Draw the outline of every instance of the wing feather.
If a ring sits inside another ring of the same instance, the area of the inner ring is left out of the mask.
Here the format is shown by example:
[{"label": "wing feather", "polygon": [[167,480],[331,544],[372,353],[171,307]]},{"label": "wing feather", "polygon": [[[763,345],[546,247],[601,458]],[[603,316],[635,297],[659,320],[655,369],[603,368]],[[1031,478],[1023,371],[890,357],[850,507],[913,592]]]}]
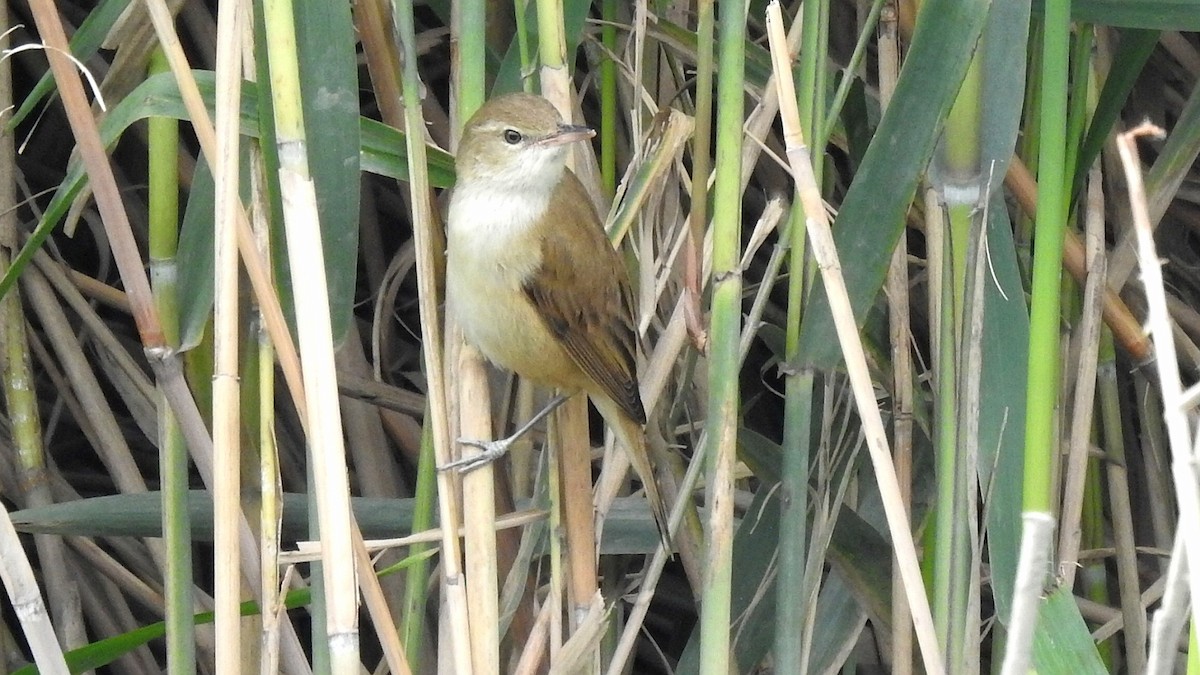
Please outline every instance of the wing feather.
[{"label": "wing feather", "polygon": [[[633,315],[633,296],[623,263],[609,241],[585,191],[573,173],[565,171],[563,189],[557,191],[547,210],[560,219],[546,228],[542,241],[542,266],[525,282],[524,290],[548,329],[555,335],[581,370],[631,418],[642,425],[647,421],[638,388],[636,369],[636,333]],[[581,288],[594,289],[589,294],[563,291]]]}]

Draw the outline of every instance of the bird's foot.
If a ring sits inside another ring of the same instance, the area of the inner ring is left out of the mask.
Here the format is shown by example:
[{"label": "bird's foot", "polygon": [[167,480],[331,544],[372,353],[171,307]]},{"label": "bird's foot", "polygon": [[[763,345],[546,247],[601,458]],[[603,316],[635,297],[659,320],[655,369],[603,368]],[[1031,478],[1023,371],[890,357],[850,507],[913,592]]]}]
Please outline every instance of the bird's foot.
[{"label": "bird's foot", "polygon": [[497,460],[504,456],[516,437],[510,437],[505,439],[486,441],[467,439],[458,439],[459,444],[480,448],[480,453],[464,457],[439,467],[438,471],[449,471],[454,470],[465,474]]}]

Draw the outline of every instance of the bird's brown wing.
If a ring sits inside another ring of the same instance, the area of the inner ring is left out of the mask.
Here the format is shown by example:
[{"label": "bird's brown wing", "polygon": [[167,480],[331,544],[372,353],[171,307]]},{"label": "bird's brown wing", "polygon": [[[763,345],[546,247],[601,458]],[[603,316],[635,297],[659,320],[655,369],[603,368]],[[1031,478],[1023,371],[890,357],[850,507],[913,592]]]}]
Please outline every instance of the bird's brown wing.
[{"label": "bird's brown wing", "polygon": [[[636,377],[636,335],[632,307],[632,293],[623,263],[607,238],[588,196],[576,177],[568,171],[564,175],[564,188],[557,191],[549,207],[549,213],[565,215],[545,229],[541,243],[543,258],[541,268],[526,281],[524,289],[545,324],[583,371],[636,422],[643,425],[646,420]],[[590,292],[581,293],[577,290],[590,288]]]}]

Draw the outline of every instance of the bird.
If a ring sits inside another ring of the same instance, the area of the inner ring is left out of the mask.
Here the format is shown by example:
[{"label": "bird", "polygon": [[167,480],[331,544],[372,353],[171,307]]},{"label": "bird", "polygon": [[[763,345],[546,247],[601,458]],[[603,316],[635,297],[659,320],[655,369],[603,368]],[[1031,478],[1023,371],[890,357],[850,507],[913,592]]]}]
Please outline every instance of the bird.
[{"label": "bird", "polygon": [[646,415],[639,391],[636,362],[637,339],[632,290],[625,265],[612,246],[586,190],[566,164],[571,143],[588,141],[596,133],[589,127],[566,123],[548,99],[530,93],[513,93],[486,101],[465,124],[456,157],[456,183],[448,203],[446,275],[447,311],[459,324],[466,340],[494,364],[560,393],[547,407],[508,438],[487,443],[461,438],[458,442],[478,446],[484,452],[441,467],[467,471],[503,456],[512,442],[570,396],[585,392],[624,448],[643,485],[664,545],[670,550],[667,514],[646,450]]}]

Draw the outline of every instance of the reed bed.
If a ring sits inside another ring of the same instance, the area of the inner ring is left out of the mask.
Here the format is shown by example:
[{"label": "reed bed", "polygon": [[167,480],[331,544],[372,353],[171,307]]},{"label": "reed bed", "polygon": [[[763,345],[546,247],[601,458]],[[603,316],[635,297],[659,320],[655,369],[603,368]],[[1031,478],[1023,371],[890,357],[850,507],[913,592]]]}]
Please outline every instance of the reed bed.
[{"label": "reed bed", "polygon": [[[0,505],[0,667],[4,672],[219,673],[1019,673],[1196,672],[1200,548],[1197,411],[1200,401],[1200,7],[1194,3],[1081,0],[786,1],[638,0],[164,2],[7,0],[0,14]],[[469,474],[436,470],[467,450],[456,438],[506,435],[552,395],[488,365],[444,315],[444,209],[462,125],[490,96],[521,90],[543,94],[567,118],[599,132],[571,158],[633,280],[641,392],[654,471],[670,511],[671,551],[665,550],[627,458],[579,396],[538,426],[500,462]]]}]

